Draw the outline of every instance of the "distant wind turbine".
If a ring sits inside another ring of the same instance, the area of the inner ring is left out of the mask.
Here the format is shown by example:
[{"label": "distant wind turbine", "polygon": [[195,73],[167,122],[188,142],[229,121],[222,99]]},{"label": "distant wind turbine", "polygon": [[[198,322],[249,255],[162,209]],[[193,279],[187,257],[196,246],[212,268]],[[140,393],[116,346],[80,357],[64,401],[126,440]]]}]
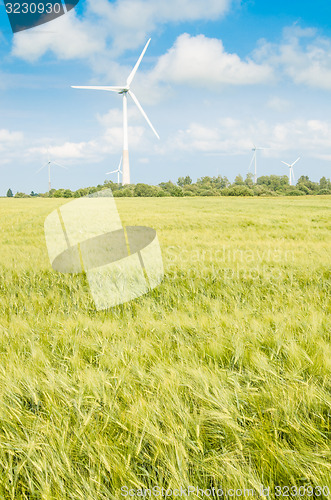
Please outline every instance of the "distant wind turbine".
[{"label": "distant wind turbine", "polygon": [[107,174],[106,175],[112,174],[115,173],[119,174],[117,175],[118,181],[117,179],[118,186],[120,183],[120,173],[122,173],[121,168],[122,161],[122,157],[121,157],[119,165],[117,169],[113,171],[105,173]]},{"label": "distant wind turbine", "polygon": [[254,184],[256,184],[257,180],[257,151],[266,149],[267,148],[256,147],[254,144],[252,149],[253,153],[253,156],[250,163],[249,168],[249,170],[254,160]]},{"label": "distant wind turbine", "polygon": [[57,166],[62,168],[67,169],[67,168],[60,164],[52,160],[50,160],[49,151],[48,153],[48,159],[47,163],[40,168],[36,173],[36,174],[38,173],[46,167],[48,166],[48,184],[49,192],[51,189],[51,165],[53,164]]},{"label": "distant wind turbine", "polygon": [[72,88],[84,89],[101,90],[116,92],[123,95],[123,156],[122,154],[123,162],[123,170],[122,185],[130,184],[130,169],[129,164],[128,141],[128,128],[127,105],[127,94],[129,94],[152,130],[159,140],[159,136],[150,121],[133,92],[130,90],[130,86],[133,80],[137,70],[146,51],[151,39],[149,39],[146,44],[136,64],[128,77],[125,85],[121,86],[72,86]]},{"label": "distant wind turbine", "polygon": [[293,169],[293,167],[300,159],[300,157],[299,157],[291,164],[289,164],[283,161],[281,162],[284,164],[288,166],[290,170],[289,177],[289,183],[292,187],[292,180],[295,181]]}]

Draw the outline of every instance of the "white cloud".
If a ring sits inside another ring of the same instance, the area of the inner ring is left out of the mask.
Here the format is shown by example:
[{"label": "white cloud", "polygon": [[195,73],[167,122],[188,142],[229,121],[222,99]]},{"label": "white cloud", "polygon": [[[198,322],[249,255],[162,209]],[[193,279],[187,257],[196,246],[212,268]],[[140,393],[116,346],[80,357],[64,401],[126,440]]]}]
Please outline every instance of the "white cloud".
[{"label": "white cloud", "polygon": [[[100,119],[103,129],[99,135],[92,139],[87,141],[76,142],[64,141],[63,143],[55,144],[48,147],[42,145],[48,140],[38,139],[39,144],[26,149],[25,157],[30,160],[37,159],[40,161],[40,157],[44,157],[45,159],[49,156],[53,161],[62,160],[69,164],[77,164],[78,159],[80,164],[93,162],[98,163],[104,160],[108,155],[116,153],[121,153],[123,141],[123,128],[122,123],[112,127],[107,123],[108,113],[105,119]],[[147,127],[135,125],[128,127],[129,142],[130,150],[149,151],[151,146],[149,144],[150,136],[147,132]],[[115,116],[116,116],[116,110],[111,110]],[[16,152],[17,156],[20,153]]]},{"label": "white cloud", "polygon": [[291,102],[285,99],[280,98],[276,96],[271,97],[267,103],[267,107],[275,111],[282,112],[284,112],[288,110],[291,106]]},{"label": "white cloud", "polygon": [[322,89],[331,90],[331,41],[330,39],[317,36],[317,31],[311,28],[303,29],[298,26],[295,26],[284,30],[282,43],[278,44],[273,44],[269,43],[264,40],[260,41],[259,47],[254,53],[254,57],[262,63],[272,65],[277,72],[281,72],[291,79],[296,84],[301,84]]},{"label": "white cloud", "polygon": [[165,55],[161,56],[152,72],[152,77],[156,80],[160,80],[193,86],[206,87],[215,90],[221,85],[225,84],[240,85],[248,85],[252,84],[265,83],[271,80],[273,75],[271,67],[266,64],[257,64],[249,59],[244,61],[236,54],[230,54],[225,51],[221,40],[208,38],[203,35],[191,36],[188,34],[183,34],[177,38],[174,45]]},{"label": "white cloud", "polygon": [[105,39],[100,29],[92,23],[85,20],[80,20],[76,17],[76,13],[73,9],[71,12],[54,20],[50,23],[38,27],[38,29],[19,32],[14,35],[12,53],[15,56],[31,62],[35,61],[48,52],[52,52],[60,59],[68,60],[73,59],[88,59],[95,54],[105,49]]},{"label": "white cloud", "polygon": [[[48,146],[38,145],[31,147],[26,150],[26,157],[30,159],[37,158],[39,162],[41,157],[47,158],[48,156],[52,161],[64,160],[70,163],[78,159],[85,161],[100,161],[101,158],[98,152],[98,143],[94,140],[84,142],[84,141],[78,143],[66,141],[62,144]],[[46,140],[39,139],[40,144]]]},{"label": "white cloud", "polygon": [[234,0],[209,0],[207,8],[205,0],[119,0],[116,2],[110,2],[107,0],[88,0],[88,13],[95,15],[101,19],[109,26],[109,33],[111,33],[117,50],[122,51],[126,49],[135,48],[137,44],[141,44],[155,31],[160,29],[164,24],[202,20],[215,20],[221,17],[227,13]]},{"label": "white cloud", "polygon": [[6,129],[0,129],[0,144],[4,146],[8,144],[8,145],[12,145],[13,143],[17,143],[23,140],[23,133],[21,132],[14,131],[12,132]]},{"label": "white cloud", "polygon": [[233,0],[209,0],[207,9],[204,0],[147,0],[118,0],[114,2],[107,0],[88,0],[84,13],[78,18],[75,10],[33,30],[28,30],[15,34],[14,39],[12,53],[16,56],[28,61],[36,61],[47,52],[51,52],[60,59],[84,59],[95,65],[100,64],[100,59],[105,62],[128,49],[134,49],[138,46],[143,44],[152,33],[167,23],[174,23],[201,20],[214,20],[222,16],[228,11]]},{"label": "white cloud", "polygon": [[19,131],[10,131],[6,129],[0,129],[0,153],[1,151],[0,160],[0,164],[4,165],[10,163],[17,153],[21,148],[24,142],[24,134]]},{"label": "white cloud", "polygon": [[90,140],[92,141],[75,143],[73,142],[66,142],[60,146],[53,146],[49,148],[49,154],[58,158],[75,159],[79,159],[83,158],[85,159],[90,158],[95,156],[95,152],[97,144],[95,140]]},{"label": "white cloud", "polygon": [[[116,125],[122,127],[123,123],[122,99],[122,96],[119,96],[118,103],[119,107],[111,109],[106,113],[102,115],[98,114],[97,119],[100,124],[105,127],[112,127]],[[141,117],[140,113],[136,107],[131,100],[132,105],[128,109],[128,121],[130,124],[133,120],[135,121]]]},{"label": "white cloud", "polygon": [[208,154],[227,154],[231,155],[246,154],[252,149],[254,143],[267,149],[260,152],[265,157],[279,157],[280,153],[295,151],[300,154],[306,154],[315,158],[327,157],[331,150],[331,123],[319,120],[295,120],[276,123],[272,123],[262,120],[250,125],[245,121],[226,118],[218,122],[217,126],[212,127],[196,122],[192,122],[187,129],[179,131],[170,138],[159,151],[164,153],[176,150],[191,152],[200,152]]}]

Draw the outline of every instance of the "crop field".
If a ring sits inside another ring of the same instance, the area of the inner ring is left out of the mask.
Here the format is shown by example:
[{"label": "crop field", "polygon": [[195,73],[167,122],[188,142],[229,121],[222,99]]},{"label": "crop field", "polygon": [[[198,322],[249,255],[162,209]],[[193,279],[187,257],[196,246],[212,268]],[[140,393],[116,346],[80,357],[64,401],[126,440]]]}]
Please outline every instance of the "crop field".
[{"label": "crop field", "polygon": [[[131,198],[115,199],[123,225],[145,225],[156,229],[162,251],[165,273],[162,284],[141,298],[105,311],[96,311],[85,275],[63,275],[52,270],[48,258],[43,229],[44,218],[67,199],[0,199],[0,499],[81,500],[117,499],[142,495],[153,499],[146,490],[158,487],[169,491],[189,487],[220,490],[217,498],[243,497],[278,498],[279,487],[292,488],[292,496],[307,498],[331,498],[331,381],[330,250],[331,196],[293,198]],[[204,493],[193,492],[191,498],[208,498]]]}]

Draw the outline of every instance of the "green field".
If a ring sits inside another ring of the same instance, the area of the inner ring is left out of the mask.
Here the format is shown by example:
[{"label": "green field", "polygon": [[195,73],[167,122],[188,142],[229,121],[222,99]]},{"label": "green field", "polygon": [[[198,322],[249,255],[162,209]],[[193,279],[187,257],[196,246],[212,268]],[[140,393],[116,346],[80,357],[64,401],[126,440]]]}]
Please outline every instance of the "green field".
[{"label": "green field", "polygon": [[290,198],[126,198],[115,201],[124,225],[145,225],[156,228],[163,255],[165,271],[164,282],[149,294],[107,311],[96,312],[85,276],[54,273],[49,264],[43,230],[44,218],[54,209],[67,201],[60,199],[0,199],[0,288],[0,340],[1,344],[0,385],[0,499],[87,500],[125,498],[121,488],[181,487],[252,489],[259,499],[260,486],[269,487],[271,499],[276,485],[308,488],[301,498],[318,498],[317,486],[331,488],[331,426],[330,259],[331,196]]}]

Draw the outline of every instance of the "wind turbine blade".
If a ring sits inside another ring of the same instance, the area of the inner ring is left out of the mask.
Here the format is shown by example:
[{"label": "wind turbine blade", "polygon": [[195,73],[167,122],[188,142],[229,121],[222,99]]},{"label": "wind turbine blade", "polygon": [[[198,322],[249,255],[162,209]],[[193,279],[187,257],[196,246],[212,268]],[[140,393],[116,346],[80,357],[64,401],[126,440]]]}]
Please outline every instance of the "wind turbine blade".
[{"label": "wind turbine blade", "polygon": [[292,164],[292,168],[300,159],[300,157],[298,157],[296,161],[293,163]]},{"label": "wind turbine blade", "polygon": [[68,171],[67,167],[64,166],[54,161],[51,162],[51,163],[56,165],[64,169],[67,169]]},{"label": "wind turbine blade", "polygon": [[72,88],[79,89],[101,90],[110,91],[119,92],[123,90],[123,87],[117,86],[71,86]]},{"label": "wind turbine blade", "polygon": [[289,167],[290,167],[292,166],[287,163],[283,161],[281,161],[281,162]]},{"label": "wind turbine blade", "polygon": [[129,93],[135,103],[145,119],[158,139],[160,139],[159,135],[158,134],[151,123],[149,119],[144,111],[135,95],[134,95],[132,91],[127,92]]},{"label": "wind turbine blade", "polygon": [[118,170],[114,170],[116,171],[107,172],[106,175],[107,175],[118,172]]},{"label": "wind turbine blade", "polygon": [[39,173],[39,172],[47,166],[48,166],[48,163],[47,163],[44,165],[35,172],[35,174]]},{"label": "wind turbine blade", "polygon": [[127,79],[127,86],[129,87],[132,82],[136,72],[146,51],[151,39],[149,39],[146,44],[136,64]]},{"label": "wind turbine blade", "polygon": [[295,178],[293,168],[292,169],[292,176],[294,182],[295,180]]}]

